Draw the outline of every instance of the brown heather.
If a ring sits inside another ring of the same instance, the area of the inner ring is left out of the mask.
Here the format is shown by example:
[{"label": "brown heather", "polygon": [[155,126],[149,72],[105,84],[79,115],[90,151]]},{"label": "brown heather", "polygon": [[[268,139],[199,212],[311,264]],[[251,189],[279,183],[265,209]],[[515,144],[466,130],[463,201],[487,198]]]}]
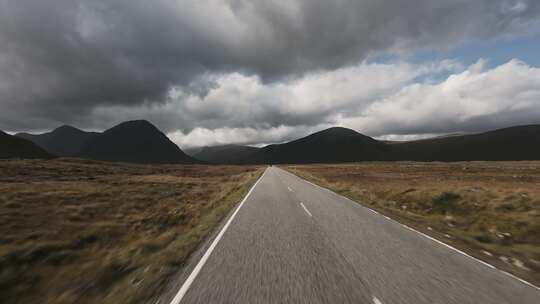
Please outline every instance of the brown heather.
[{"label": "brown heather", "polygon": [[433,236],[474,256],[536,284],[540,286],[540,161],[525,161],[521,162],[459,162],[455,163],[421,162],[378,162],[335,165],[316,165],[286,166],[289,171],[337,192],[419,230]]},{"label": "brown heather", "polygon": [[179,271],[188,257],[208,234],[242,197],[263,171],[262,167],[248,166],[157,165],[138,165],[66,159],[52,160],[12,160],[0,161],[0,303],[141,303],[165,288],[172,275]]}]

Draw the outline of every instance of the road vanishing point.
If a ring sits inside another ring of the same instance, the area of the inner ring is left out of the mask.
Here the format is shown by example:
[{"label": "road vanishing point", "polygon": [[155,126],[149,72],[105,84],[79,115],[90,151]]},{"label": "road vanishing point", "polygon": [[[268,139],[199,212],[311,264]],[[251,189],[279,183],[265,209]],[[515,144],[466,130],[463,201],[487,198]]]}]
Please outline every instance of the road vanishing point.
[{"label": "road vanishing point", "polygon": [[459,303],[483,304],[498,303],[540,304],[540,289],[396,222],[372,210],[328,190],[312,184],[290,173],[276,167],[269,167],[246,196],[206,244],[196,253],[171,291],[157,302],[174,304],[209,303],[364,303],[384,304]]}]

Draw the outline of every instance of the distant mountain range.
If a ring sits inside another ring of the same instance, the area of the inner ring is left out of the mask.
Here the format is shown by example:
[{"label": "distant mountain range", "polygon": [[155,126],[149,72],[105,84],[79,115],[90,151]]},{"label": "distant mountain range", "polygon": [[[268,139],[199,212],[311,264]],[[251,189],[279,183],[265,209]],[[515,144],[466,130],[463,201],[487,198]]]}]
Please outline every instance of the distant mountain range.
[{"label": "distant mountain range", "polygon": [[399,148],[406,153],[408,159],[412,160],[431,161],[449,161],[498,160],[540,160],[540,125],[527,125],[507,128],[476,134],[464,135],[459,135],[391,144],[394,147]]},{"label": "distant mountain range", "polygon": [[50,158],[53,156],[47,152],[42,148],[32,142],[25,139],[10,135],[0,131],[0,159],[15,158]]},{"label": "distant mountain range", "polygon": [[244,162],[250,158],[254,153],[260,150],[259,148],[248,146],[244,146],[231,144],[229,145],[224,145],[208,147],[204,147],[200,149],[195,153],[191,155],[197,159],[211,163],[222,164],[239,164]]},{"label": "distant mountain range", "polygon": [[70,126],[62,126],[50,132],[39,134],[17,133],[16,137],[31,141],[53,155],[63,157],[78,157],[90,159],[112,161],[120,161],[142,163],[198,163],[200,162],[187,155],[163,133],[148,121],[142,120],[135,120],[121,123],[101,133],[84,131]]},{"label": "distant mountain range", "polygon": [[448,136],[414,141],[400,142],[379,141],[350,129],[339,127],[330,128],[287,143],[269,145],[261,148],[237,145],[226,145],[200,148],[192,151],[192,156],[187,155],[164,134],[148,121],[137,120],[122,123],[101,133],[84,131],[68,126],[62,126],[50,132],[36,135],[21,133],[12,136],[4,133],[0,133],[0,157],[41,158],[51,157],[51,155],[113,161],[122,161],[142,163],[197,163],[238,164],[332,163],[366,161],[398,161],[402,160],[423,161],[463,161],[486,160],[540,160],[540,125],[517,126],[478,134]]},{"label": "distant mountain range", "polygon": [[350,129],[338,127],[327,129],[287,143],[270,145],[262,148],[249,147],[236,145],[232,146],[206,147],[193,156],[212,163],[238,164],[333,163],[363,161],[464,161],[487,160],[540,160],[540,125],[528,125],[507,128],[483,133],[466,135],[454,135],[414,141],[400,142],[391,142],[379,141]]}]

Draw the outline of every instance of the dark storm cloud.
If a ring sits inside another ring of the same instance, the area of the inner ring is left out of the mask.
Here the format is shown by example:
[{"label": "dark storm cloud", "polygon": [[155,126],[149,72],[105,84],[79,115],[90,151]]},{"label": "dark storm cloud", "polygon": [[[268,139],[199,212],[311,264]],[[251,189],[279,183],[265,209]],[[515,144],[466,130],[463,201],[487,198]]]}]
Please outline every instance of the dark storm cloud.
[{"label": "dark storm cloud", "polygon": [[[347,66],[365,59],[368,55],[383,51],[406,52],[421,48],[447,48],[469,40],[494,38],[523,32],[538,21],[540,3],[535,0],[480,0],[474,1],[452,0],[381,1],[377,0],[304,0],[300,1],[234,0],[92,0],[0,0],[0,129],[21,130],[50,128],[60,123],[70,123],[84,127],[101,128],[111,126],[108,122],[92,115],[97,108],[165,105],[170,87],[176,86],[203,96],[215,85],[205,75],[238,71],[248,75],[258,75],[264,83],[277,83],[303,74]],[[320,116],[300,116],[296,119],[279,111],[262,117],[270,121],[258,121],[263,125],[314,123]],[[185,130],[193,129],[199,120],[196,116],[178,124],[168,117],[156,115],[154,122],[168,129],[179,127]],[[218,127],[223,120],[223,115],[217,115],[212,125]]]}]

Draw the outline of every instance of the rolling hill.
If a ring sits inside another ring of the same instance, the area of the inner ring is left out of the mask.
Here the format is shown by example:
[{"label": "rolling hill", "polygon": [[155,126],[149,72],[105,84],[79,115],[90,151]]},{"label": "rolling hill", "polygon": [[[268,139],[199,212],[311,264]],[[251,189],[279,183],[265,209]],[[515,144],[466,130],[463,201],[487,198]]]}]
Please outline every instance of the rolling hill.
[{"label": "rolling hill", "polygon": [[186,154],[163,133],[153,125],[147,121],[143,120],[130,121],[124,122],[105,131],[92,139],[84,145],[79,156],[85,158],[98,160],[117,161],[144,163],[197,163],[197,161]]},{"label": "rolling hill", "polygon": [[194,158],[211,163],[222,164],[240,164],[245,163],[255,153],[261,149],[249,146],[244,146],[231,144],[229,145],[216,146],[208,147],[204,147],[198,152],[193,155]]},{"label": "rolling hill", "polygon": [[[36,135],[20,133],[15,136],[2,133],[2,157],[49,157],[53,155],[87,158],[101,160],[147,163],[192,163],[203,162],[219,164],[245,164],[330,163],[368,161],[446,161],[507,160],[540,160],[540,125],[518,126],[475,134],[446,136],[422,140],[403,142],[389,142],[379,141],[350,129],[339,127],[333,127],[287,143],[270,145],[260,148],[237,145],[226,145],[200,148],[192,157],[187,155],[164,134],[152,124],[144,120],[136,120],[122,123],[101,133],[87,132],[68,126],[62,126],[50,132]],[[38,147],[25,139],[31,140],[43,149]]]},{"label": "rolling hill", "polygon": [[270,145],[262,148],[251,148],[244,152],[242,146],[223,146],[203,148],[195,157],[215,163],[232,164],[240,164],[245,163],[254,164],[315,163],[330,163],[368,161],[453,161],[540,160],[540,125],[527,125],[507,128],[475,134],[444,136],[422,140],[402,142],[391,142],[379,141],[350,129],[338,127],[327,129],[287,143]]},{"label": "rolling hill", "polygon": [[53,157],[52,155],[37,145],[30,141],[25,139],[10,135],[0,131],[0,159],[11,158],[49,158]]},{"label": "rolling hill", "polygon": [[471,161],[480,160],[493,161],[497,160],[501,161],[508,160],[536,160],[540,159],[540,125],[527,125],[506,128],[475,134],[443,137],[391,144],[391,146],[399,148],[410,156],[401,158],[405,160],[436,161]]},{"label": "rolling hill", "polygon": [[395,148],[350,129],[339,127],[333,127],[287,143],[270,145],[262,148],[251,156],[247,161],[251,163],[268,163],[272,164],[293,163],[332,163],[361,161],[392,160],[398,157],[399,148]]},{"label": "rolling hill", "polygon": [[15,136],[27,139],[33,142],[52,154],[65,157],[74,157],[80,155],[82,148],[91,140],[100,134],[96,132],[86,132],[71,126],[65,125],[52,130],[54,131],[41,134],[17,133]]}]

